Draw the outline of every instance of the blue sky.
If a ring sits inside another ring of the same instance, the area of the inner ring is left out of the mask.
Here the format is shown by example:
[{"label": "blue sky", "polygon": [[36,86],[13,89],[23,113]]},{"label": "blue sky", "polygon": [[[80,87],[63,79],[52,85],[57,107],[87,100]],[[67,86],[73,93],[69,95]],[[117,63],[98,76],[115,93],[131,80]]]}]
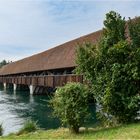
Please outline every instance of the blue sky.
[{"label": "blue sky", "polygon": [[115,10],[115,11],[120,13],[122,16],[127,18],[130,17],[132,18],[136,16],[140,16],[140,0],[112,0],[107,1],[103,0],[0,0],[0,60],[4,59],[13,61],[18,60],[23,58],[46,50],[68,41],[87,34],[98,30],[103,27],[103,21],[105,18],[105,14],[111,10]]}]

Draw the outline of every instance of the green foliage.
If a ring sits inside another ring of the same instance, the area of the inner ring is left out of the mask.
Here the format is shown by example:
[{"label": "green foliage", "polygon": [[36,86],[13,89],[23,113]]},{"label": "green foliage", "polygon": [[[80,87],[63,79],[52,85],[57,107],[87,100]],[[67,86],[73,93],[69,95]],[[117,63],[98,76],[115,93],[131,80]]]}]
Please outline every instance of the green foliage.
[{"label": "green foliage", "polygon": [[73,133],[78,133],[79,131],[79,127],[83,126],[85,122],[86,122],[90,115],[89,110],[88,100],[89,92],[88,87],[84,85],[79,83],[69,83],[62,87],[58,88],[55,93],[55,96],[51,99],[50,103],[54,110],[54,116],[58,117],[61,121],[63,125],[67,125],[69,128]]},{"label": "green foliage", "polygon": [[[108,120],[114,121],[118,123],[122,123],[133,122],[135,119],[140,106],[139,102],[140,100],[139,94],[140,90],[140,51],[139,40],[137,36],[140,36],[140,23],[137,22],[137,26],[135,26],[134,22],[130,24],[128,30],[130,34],[131,42],[126,40],[128,40],[125,34],[126,28],[125,22],[120,15],[112,11],[106,15],[106,19],[104,22],[105,26],[103,36],[99,44],[95,45],[90,43],[86,43],[80,46],[78,50],[77,61],[78,66],[77,69],[78,73],[83,73],[86,79],[91,83],[94,96],[97,102],[100,106],[100,116],[104,118],[104,117]],[[136,35],[134,32],[136,29]]]},{"label": "green foliage", "polygon": [[128,24],[129,31],[130,39],[132,42],[130,43],[132,43],[134,47],[139,47],[140,45],[140,17],[136,17],[136,18],[132,20],[133,19],[129,19]]},{"label": "green foliage", "polygon": [[3,66],[8,64],[12,62],[13,61],[9,62],[11,61],[2,60],[0,63],[0,68]]},{"label": "green foliage", "polygon": [[1,123],[0,125],[0,136],[4,135],[3,134],[3,127]]},{"label": "green foliage", "polygon": [[125,38],[125,21],[123,17],[123,20],[121,16],[119,16],[121,15],[113,11],[112,11],[106,14],[106,20],[104,22],[105,27],[104,30],[104,44],[108,45],[106,47],[112,46],[112,45],[117,43],[118,41],[126,39]]},{"label": "green foliage", "polygon": [[28,133],[33,132],[37,130],[38,130],[37,122],[33,122],[32,120],[27,120],[23,126],[17,134],[18,135],[20,135],[24,133]]}]

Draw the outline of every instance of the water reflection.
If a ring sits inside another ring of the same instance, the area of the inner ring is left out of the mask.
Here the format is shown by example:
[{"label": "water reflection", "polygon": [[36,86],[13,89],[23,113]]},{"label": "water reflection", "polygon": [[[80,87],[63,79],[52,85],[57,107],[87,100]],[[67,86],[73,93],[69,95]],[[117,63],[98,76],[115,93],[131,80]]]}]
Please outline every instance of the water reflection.
[{"label": "water reflection", "polygon": [[57,128],[61,125],[60,124],[58,120],[51,117],[51,113],[52,111],[48,106],[48,102],[49,98],[46,96],[33,96],[31,95],[27,92],[18,92],[14,93],[10,91],[0,91],[0,122],[2,122],[4,129],[4,135],[8,134],[12,132],[15,132],[19,130],[27,119],[32,119],[33,121],[37,121],[38,125],[42,128],[47,129]]}]

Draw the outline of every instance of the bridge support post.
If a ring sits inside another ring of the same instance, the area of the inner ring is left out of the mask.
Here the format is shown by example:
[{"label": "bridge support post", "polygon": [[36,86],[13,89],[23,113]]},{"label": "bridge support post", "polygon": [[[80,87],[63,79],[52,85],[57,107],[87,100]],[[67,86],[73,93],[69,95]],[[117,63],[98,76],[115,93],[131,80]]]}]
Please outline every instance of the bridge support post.
[{"label": "bridge support post", "polygon": [[3,83],[4,89],[5,91],[6,89],[6,83]]},{"label": "bridge support post", "polygon": [[34,85],[30,85],[29,88],[30,90],[30,94],[33,95],[35,88],[35,86]]},{"label": "bridge support post", "polygon": [[13,89],[15,92],[17,88],[17,84],[13,84]]}]

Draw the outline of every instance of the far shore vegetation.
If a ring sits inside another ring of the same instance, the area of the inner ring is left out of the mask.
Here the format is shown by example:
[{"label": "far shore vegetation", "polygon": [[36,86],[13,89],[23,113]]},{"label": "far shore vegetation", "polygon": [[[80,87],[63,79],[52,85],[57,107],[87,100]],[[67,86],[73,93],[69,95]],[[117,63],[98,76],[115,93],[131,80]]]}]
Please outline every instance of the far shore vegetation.
[{"label": "far shore vegetation", "polygon": [[[63,87],[59,87],[56,91],[54,95],[50,100],[49,104],[53,110],[53,116],[59,118],[62,124],[62,127],[65,126],[66,128],[60,128],[56,130],[38,130],[36,123],[30,122],[26,123],[19,133],[9,135],[5,137],[1,137],[1,139],[61,139],[140,139],[140,124],[139,120],[140,102],[140,18],[130,19],[127,22],[120,14],[113,11],[106,14],[106,18],[104,21],[104,26],[102,36],[99,42],[95,44],[88,42],[78,45],[76,62],[77,64],[75,71],[78,74],[82,74],[86,84],[74,83],[68,83]],[[85,125],[88,119],[92,116],[89,109],[89,101],[96,105],[96,115],[98,123],[92,125],[95,127],[89,127]]]},{"label": "far shore vegetation", "polygon": [[6,65],[12,62],[13,61],[9,61],[3,60],[0,62],[0,68],[1,68],[5,65]]}]

